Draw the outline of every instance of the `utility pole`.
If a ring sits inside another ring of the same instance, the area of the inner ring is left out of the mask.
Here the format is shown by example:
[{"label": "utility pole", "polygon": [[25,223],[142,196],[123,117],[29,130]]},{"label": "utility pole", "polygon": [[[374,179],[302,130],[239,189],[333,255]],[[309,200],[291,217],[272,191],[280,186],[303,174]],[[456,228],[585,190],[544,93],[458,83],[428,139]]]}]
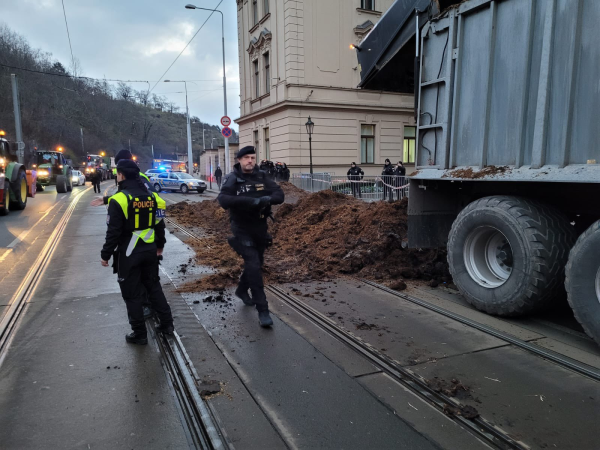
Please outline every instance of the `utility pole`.
[{"label": "utility pole", "polygon": [[81,135],[82,152],[84,154],[85,154],[84,143],[83,129],[84,128],[80,127]]},{"label": "utility pole", "polygon": [[23,141],[22,132],[21,117],[19,100],[18,89],[18,80],[16,74],[11,74],[11,80],[13,97],[13,101],[15,121],[16,138],[18,149],[17,155],[19,163],[24,164],[24,153],[25,145]]}]

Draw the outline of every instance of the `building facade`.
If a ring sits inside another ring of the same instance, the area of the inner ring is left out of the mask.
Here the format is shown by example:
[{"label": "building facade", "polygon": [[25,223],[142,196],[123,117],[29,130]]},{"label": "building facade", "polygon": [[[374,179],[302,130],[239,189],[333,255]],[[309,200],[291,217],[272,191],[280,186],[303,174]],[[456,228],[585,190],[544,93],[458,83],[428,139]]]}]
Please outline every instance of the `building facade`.
[{"label": "building facade", "polygon": [[343,176],[353,161],[360,165],[368,176],[379,174],[384,160],[414,162],[415,125],[413,95],[358,89],[360,73],[355,52],[350,45],[358,45],[394,0],[237,0],[241,114],[238,119],[240,146],[253,145],[258,149],[258,158],[285,162],[292,172],[308,172],[310,164],[309,138],[305,125],[309,116],[315,125],[312,137],[312,159],[314,172],[331,172]]},{"label": "building facade", "polygon": [[[217,167],[221,167],[221,168],[225,176],[225,149],[223,145],[219,145],[218,147],[213,149],[207,148],[206,151],[201,154],[199,172],[200,177],[207,180],[211,173],[211,170],[213,175]],[[230,167],[233,167],[236,162],[235,157],[239,149],[239,143],[229,143],[230,155]]]}]

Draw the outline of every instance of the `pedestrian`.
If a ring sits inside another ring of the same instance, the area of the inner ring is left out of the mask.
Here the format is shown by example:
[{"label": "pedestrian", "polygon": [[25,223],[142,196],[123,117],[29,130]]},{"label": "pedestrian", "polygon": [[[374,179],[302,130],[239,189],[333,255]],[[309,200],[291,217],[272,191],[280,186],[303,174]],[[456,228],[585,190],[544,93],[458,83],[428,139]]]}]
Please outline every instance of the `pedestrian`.
[{"label": "pedestrian", "polygon": [[289,182],[290,176],[290,171],[286,164],[287,163],[283,163],[283,181],[288,182]]},{"label": "pedestrian", "polygon": [[[271,215],[271,205],[283,204],[284,194],[281,188],[262,171],[257,167],[255,148],[251,146],[247,146],[238,151],[236,157],[238,162],[234,167],[233,171],[224,178],[222,188],[217,200],[224,209],[229,210],[231,227],[234,236],[228,239],[229,245],[244,259],[244,270],[240,278],[235,294],[245,304],[250,306],[255,305],[258,312],[260,326],[268,327],[274,324],[269,313],[268,304],[264,290],[262,267],[264,260],[264,252],[272,243],[272,239],[268,232],[267,218]],[[248,294],[249,289],[252,295]]]},{"label": "pedestrian", "polygon": [[405,180],[406,169],[403,165],[403,161],[398,161],[398,162],[394,170],[394,173],[396,177],[396,186],[398,189],[396,189],[398,201],[403,197],[402,193],[404,190],[400,187],[404,186]]},{"label": "pedestrian", "polygon": [[355,162],[352,162],[350,168],[347,173],[348,180],[350,180],[351,187],[353,196],[356,197],[362,198],[362,193],[360,180],[362,180],[364,176],[364,172],[361,168],[357,166]]},{"label": "pedestrian", "polygon": [[217,168],[214,175],[216,179],[217,184],[219,187],[219,188],[221,187],[222,173],[220,166],[217,166]]},{"label": "pedestrian", "polygon": [[382,171],[383,191],[383,201],[389,196],[389,202],[393,201],[393,191],[392,187],[394,182],[394,168],[391,164],[391,162],[389,159],[385,159],[385,164]]},{"label": "pedestrian", "polygon": [[174,329],[171,311],[161,287],[159,273],[159,258],[162,254],[165,242],[165,225],[163,220],[166,204],[157,194],[147,190],[139,175],[139,168],[133,160],[123,159],[117,165],[117,175],[120,191],[109,198],[106,239],[101,252],[101,265],[108,268],[110,258],[113,257],[113,271],[118,274],[118,280],[122,295],[125,302],[132,332],[126,335],[126,342],[136,344],[145,345],[148,341],[143,309],[144,299],[148,296],[160,320],[157,330],[167,334],[173,334]]},{"label": "pedestrian", "polygon": [[267,160],[265,159],[263,159],[260,164],[259,169],[264,172],[267,173],[268,173],[269,165]]},{"label": "pedestrian", "polygon": [[101,173],[100,169],[96,169],[93,173],[91,178],[92,184],[94,188],[94,193],[101,193],[101,189],[100,185],[101,181]]},{"label": "pedestrian", "polygon": [[[116,168],[115,166],[112,170],[113,177],[115,181],[115,184],[118,188],[117,173]],[[115,157],[115,164],[117,163]]]}]

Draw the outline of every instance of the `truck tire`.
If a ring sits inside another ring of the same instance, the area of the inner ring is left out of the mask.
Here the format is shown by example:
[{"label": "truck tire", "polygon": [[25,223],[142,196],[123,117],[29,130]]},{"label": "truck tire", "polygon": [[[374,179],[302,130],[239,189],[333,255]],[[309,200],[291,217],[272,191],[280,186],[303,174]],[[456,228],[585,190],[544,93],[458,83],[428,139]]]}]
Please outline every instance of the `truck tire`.
[{"label": "truck tire", "polygon": [[600,246],[600,221],[596,221],[578,239],[570,253],[566,269],[566,276],[565,285],[567,292],[567,298],[576,318],[587,334],[600,344],[600,254],[598,250]]},{"label": "truck tire", "polygon": [[67,181],[65,176],[63,175],[58,175],[56,178],[56,187],[57,193],[66,193],[67,191]]},{"label": "truck tire", "polygon": [[10,202],[10,210],[24,210],[26,206],[27,202],[27,181],[26,174],[25,170],[20,170],[17,176],[16,180],[11,183],[11,189],[16,200]]},{"label": "truck tire", "polygon": [[471,202],[458,216],[452,226],[448,241],[448,255],[449,269],[454,282],[469,303],[479,310],[499,316],[516,316],[526,314],[543,308],[550,304],[563,293],[564,272],[570,250],[575,240],[575,232],[568,220],[560,211],[536,201],[512,196],[490,196]]}]

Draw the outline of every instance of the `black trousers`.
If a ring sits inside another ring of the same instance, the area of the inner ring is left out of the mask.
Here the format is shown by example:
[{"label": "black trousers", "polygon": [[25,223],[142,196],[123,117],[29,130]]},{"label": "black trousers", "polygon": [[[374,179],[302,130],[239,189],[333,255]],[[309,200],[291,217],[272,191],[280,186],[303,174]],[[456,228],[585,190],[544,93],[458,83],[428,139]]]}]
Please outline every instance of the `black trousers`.
[{"label": "black trousers", "polygon": [[354,182],[350,182],[352,189],[352,193],[354,197],[362,197],[362,195],[360,183]]},{"label": "black trousers", "polygon": [[384,176],[383,178],[383,182],[387,184],[383,184],[383,200],[387,200],[388,196],[390,201],[393,201],[393,197],[394,193],[392,188],[385,185],[393,186],[393,178],[390,176]]},{"label": "black trousers", "polygon": [[162,325],[172,325],[173,321],[170,307],[162,290],[160,282],[158,260],[155,250],[132,253],[128,258],[123,252],[118,252],[118,279],[122,295],[126,304],[129,322],[133,331],[137,334],[143,335],[147,333],[144,319],[143,308],[144,300],[148,298]]},{"label": "black trousers", "polygon": [[[397,182],[397,187],[400,187],[404,186],[405,182],[405,178],[403,176],[396,178]],[[404,189],[398,189],[397,191],[396,189],[398,201],[399,200],[403,197],[402,196],[404,191]]]},{"label": "black trousers", "polygon": [[216,181],[220,189],[222,177],[221,176],[217,176],[216,179]]},{"label": "black trousers", "polygon": [[92,183],[94,187],[94,192],[97,193],[101,193],[101,191],[100,182],[92,182]]},{"label": "black trousers", "polygon": [[251,296],[259,312],[264,311],[268,311],[268,304],[264,290],[262,267],[264,263],[264,253],[266,249],[267,236],[259,236],[237,235],[229,240],[229,245],[244,259],[244,269],[240,278],[238,286],[242,290],[246,291],[250,290]]}]

